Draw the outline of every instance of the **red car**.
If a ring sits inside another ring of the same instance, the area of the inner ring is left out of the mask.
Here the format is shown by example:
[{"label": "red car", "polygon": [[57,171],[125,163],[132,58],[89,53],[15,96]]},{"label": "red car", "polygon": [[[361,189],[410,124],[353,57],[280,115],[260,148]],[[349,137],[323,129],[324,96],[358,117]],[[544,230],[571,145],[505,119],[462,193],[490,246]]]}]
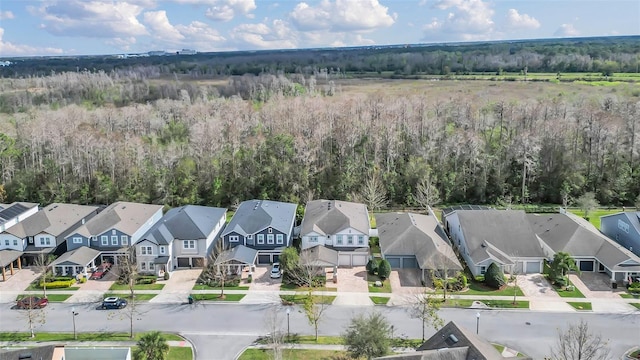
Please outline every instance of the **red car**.
[{"label": "red car", "polygon": [[110,269],[111,265],[110,263],[101,263],[92,274],[90,278],[95,280],[102,279]]},{"label": "red car", "polygon": [[48,304],[48,299],[44,298],[36,297],[26,297],[19,300],[17,302],[17,308],[20,309],[40,309],[44,307]]}]

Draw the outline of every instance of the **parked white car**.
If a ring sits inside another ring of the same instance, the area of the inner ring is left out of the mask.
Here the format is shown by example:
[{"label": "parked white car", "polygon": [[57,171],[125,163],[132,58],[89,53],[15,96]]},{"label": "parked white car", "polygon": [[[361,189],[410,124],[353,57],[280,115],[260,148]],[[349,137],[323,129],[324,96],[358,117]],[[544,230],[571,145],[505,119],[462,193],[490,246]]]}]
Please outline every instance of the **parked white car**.
[{"label": "parked white car", "polygon": [[274,262],[271,269],[270,276],[272,278],[280,278],[282,274],[280,267],[280,265],[277,261],[275,264]]}]

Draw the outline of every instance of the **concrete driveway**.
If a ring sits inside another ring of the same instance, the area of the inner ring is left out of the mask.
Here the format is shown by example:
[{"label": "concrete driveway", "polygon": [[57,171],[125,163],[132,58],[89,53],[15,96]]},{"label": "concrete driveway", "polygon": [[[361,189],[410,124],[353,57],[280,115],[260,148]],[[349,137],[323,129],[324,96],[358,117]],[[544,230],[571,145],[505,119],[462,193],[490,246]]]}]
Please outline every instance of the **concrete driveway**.
[{"label": "concrete driveway", "polygon": [[368,283],[366,279],[366,269],[363,265],[358,267],[344,268],[338,268],[337,296],[333,303],[335,305],[364,306],[370,306],[374,304],[369,297],[368,290]]},{"label": "concrete driveway", "polygon": [[420,279],[420,269],[398,269],[391,272],[389,279],[392,290],[391,298],[388,304],[396,306],[402,306],[416,302],[416,297],[425,292],[426,288],[422,286]]},{"label": "concrete driveway", "polygon": [[167,303],[176,303],[181,304],[187,301],[189,295],[202,271],[202,269],[182,269],[173,271],[169,280],[161,280],[156,283],[165,285],[159,294],[150,300],[150,302]]},{"label": "concrete driveway", "polygon": [[16,296],[26,289],[40,274],[35,272],[32,268],[27,267],[20,270],[14,270],[14,275],[9,277],[6,281],[0,283],[0,303],[15,302]]},{"label": "concrete driveway", "polygon": [[245,297],[239,303],[246,304],[277,304],[282,303],[278,291],[279,293],[282,278],[272,279],[270,276],[270,266],[261,266],[254,269],[253,274],[253,280],[249,287],[249,291]]},{"label": "concrete driveway", "polygon": [[532,300],[536,298],[552,298],[559,299],[561,298],[542,274],[528,274],[524,275],[517,275],[517,284],[523,292],[524,296],[532,298]]},{"label": "concrete driveway", "polygon": [[625,293],[624,288],[611,289],[611,282],[609,276],[605,274],[592,272],[582,272],[580,275],[570,274],[568,279],[588,298],[619,299],[619,293]]}]

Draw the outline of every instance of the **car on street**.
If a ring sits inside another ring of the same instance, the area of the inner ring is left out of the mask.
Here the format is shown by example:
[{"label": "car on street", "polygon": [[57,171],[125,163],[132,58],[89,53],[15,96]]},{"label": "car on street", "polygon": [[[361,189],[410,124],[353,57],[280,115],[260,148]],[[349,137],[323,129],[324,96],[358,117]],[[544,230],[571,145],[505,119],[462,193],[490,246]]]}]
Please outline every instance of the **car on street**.
[{"label": "car on street", "polygon": [[277,263],[273,263],[270,274],[271,279],[280,278],[282,274],[280,266],[280,263],[276,262]]},{"label": "car on street", "polygon": [[89,278],[95,280],[102,279],[110,269],[111,268],[111,264],[107,262],[100,264],[93,272]]},{"label": "car on street", "polygon": [[117,297],[108,297],[104,299],[103,300],[101,307],[103,309],[121,309],[127,306],[127,302],[125,299]]},{"label": "car on street", "polygon": [[17,308],[20,309],[40,309],[45,307],[48,303],[48,299],[47,298],[43,298],[31,296],[29,297],[25,297],[17,301]]}]

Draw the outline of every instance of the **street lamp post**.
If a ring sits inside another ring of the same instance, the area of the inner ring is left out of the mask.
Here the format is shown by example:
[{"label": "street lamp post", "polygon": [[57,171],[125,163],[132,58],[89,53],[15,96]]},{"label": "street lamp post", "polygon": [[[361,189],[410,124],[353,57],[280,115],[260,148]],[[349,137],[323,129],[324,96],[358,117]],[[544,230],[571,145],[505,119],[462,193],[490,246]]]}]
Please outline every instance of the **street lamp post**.
[{"label": "street lamp post", "polygon": [[290,333],[290,309],[288,306],[286,310],[287,318],[287,339],[289,339]]},{"label": "street lamp post", "polygon": [[74,340],[77,340],[77,334],[76,329],[75,318],[79,313],[75,311],[75,308],[72,308],[72,314],[73,328]]},{"label": "street lamp post", "polygon": [[479,326],[480,314],[478,311],[476,314],[476,334],[479,334]]}]

